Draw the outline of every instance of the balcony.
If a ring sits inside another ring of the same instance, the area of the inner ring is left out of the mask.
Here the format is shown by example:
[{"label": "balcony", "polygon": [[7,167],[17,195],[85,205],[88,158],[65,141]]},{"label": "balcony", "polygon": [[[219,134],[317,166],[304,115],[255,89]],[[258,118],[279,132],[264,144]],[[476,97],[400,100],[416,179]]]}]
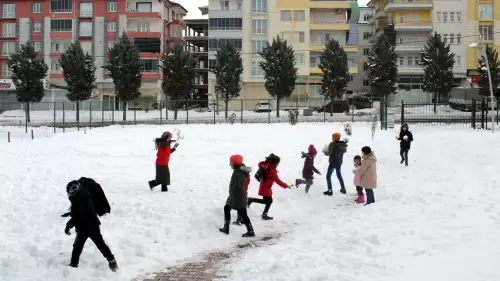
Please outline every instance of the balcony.
[{"label": "balcony", "polygon": [[[320,57],[318,56],[312,56],[310,59],[310,73],[313,74],[322,74],[322,72],[320,68],[318,66],[320,61]],[[357,64],[356,63],[355,59],[351,58],[348,58],[348,62],[349,74],[357,74],[358,72]]]},{"label": "balcony", "polygon": [[[325,43],[321,42],[311,42],[311,51],[322,52],[325,48]],[[350,46],[344,45],[343,48],[346,53],[355,53],[358,51],[358,47],[356,46]]]},{"label": "balcony", "polygon": [[142,72],[142,79],[145,80],[156,80],[161,79],[161,74],[158,72]]},{"label": "balcony", "polygon": [[417,52],[418,53],[424,48],[425,44],[425,42],[418,42],[414,41],[416,42],[406,43],[401,44],[397,43],[396,46],[395,51],[399,53],[405,52],[409,52],[413,53]]},{"label": "balcony", "polygon": [[340,1],[322,0],[310,0],[309,2],[309,6],[310,8],[331,9],[350,9],[351,7],[351,2],[353,2],[348,0],[344,1]]},{"label": "balcony", "polygon": [[338,10],[332,9],[322,10],[320,11],[316,10],[312,10],[310,14],[310,20],[311,30],[349,30],[349,23],[347,20],[347,13],[345,10],[337,9]]},{"label": "balcony", "polygon": [[431,0],[387,0],[386,3],[384,10],[385,13],[390,13],[399,10],[432,10],[433,6],[433,1]]},{"label": "balcony", "polygon": [[405,22],[400,22],[394,23],[394,29],[397,31],[418,31],[422,32],[422,31],[426,32],[429,31],[429,32],[433,30],[433,28],[432,21],[403,21]]},{"label": "balcony", "polygon": [[149,29],[139,28],[129,27],[131,28],[127,28],[127,33],[130,38],[161,38],[161,32],[152,31]]},{"label": "balcony", "polygon": [[182,20],[178,19],[174,19],[169,23],[172,25],[179,25],[183,27],[186,27],[186,25]]},{"label": "balcony", "polygon": [[127,18],[134,19],[161,19],[161,13],[152,11],[151,10],[147,11],[132,9],[128,9],[126,14]]},{"label": "balcony", "polygon": [[406,66],[398,66],[398,74],[409,75],[416,74],[423,75],[424,72],[422,67],[418,66],[410,66],[404,65]]}]

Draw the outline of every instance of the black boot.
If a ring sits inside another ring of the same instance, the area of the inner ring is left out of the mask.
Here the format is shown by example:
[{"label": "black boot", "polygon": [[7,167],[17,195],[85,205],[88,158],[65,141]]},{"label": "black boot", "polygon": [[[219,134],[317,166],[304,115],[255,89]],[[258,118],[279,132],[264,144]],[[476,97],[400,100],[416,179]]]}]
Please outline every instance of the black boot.
[{"label": "black boot", "polygon": [[227,236],[229,233],[229,223],[230,223],[229,221],[225,221],[224,224],[223,228],[219,228],[219,231],[226,234]]},{"label": "black boot", "polygon": [[295,186],[298,188],[301,183],[301,179],[296,179],[295,182]]},{"label": "black boot", "polygon": [[108,265],[109,267],[112,271],[116,271],[118,268],[118,267],[117,263],[115,259],[114,259],[110,261],[109,261]]},{"label": "black boot", "polygon": [[405,158],[402,158],[400,162],[400,164],[403,164],[405,162]]},{"label": "black boot", "polygon": [[252,226],[251,223],[246,224],[247,232],[242,235],[242,237],[255,237],[255,234]]},{"label": "black boot", "polygon": [[346,189],[345,188],[341,188],[340,191],[342,194],[346,194]]},{"label": "black boot", "polygon": [[153,190],[155,186],[155,180],[152,180],[148,182],[149,186],[151,191],[153,191]]},{"label": "black boot", "polygon": [[161,187],[161,191],[164,192],[168,192],[168,186],[166,185],[162,185]]},{"label": "black boot", "polygon": [[267,213],[263,213],[262,215],[262,219],[265,220],[273,220],[273,217],[268,216]]},{"label": "black boot", "polygon": [[231,224],[236,225],[242,225],[243,221],[241,217],[237,216],[239,217]]},{"label": "black boot", "polygon": [[75,268],[78,268],[78,264],[72,263],[71,262],[68,266]]},{"label": "black boot", "polygon": [[322,193],[325,195],[332,196],[333,194],[332,190],[328,190]]}]

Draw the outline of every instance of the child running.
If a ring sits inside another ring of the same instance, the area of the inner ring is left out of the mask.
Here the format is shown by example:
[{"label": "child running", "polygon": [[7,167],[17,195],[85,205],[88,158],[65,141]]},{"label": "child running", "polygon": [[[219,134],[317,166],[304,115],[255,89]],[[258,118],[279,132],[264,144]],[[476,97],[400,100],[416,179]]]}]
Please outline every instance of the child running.
[{"label": "child running", "polygon": [[307,193],[308,193],[311,186],[312,186],[314,177],[313,178],[314,173],[321,175],[321,173],[315,168],[314,164],[314,160],[317,154],[317,150],[312,143],[308,148],[308,152],[307,153],[303,152],[301,152],[302,156],[302,158],[306,158],[304,160],[304,164],[302,172],[302,178],[304,179],[296,179],[295,184],[297,188],[301,184],[306,184],[305,191]]},{"label": "child running", "polygon": [[171,154],[176,151],[179,144],[177,142],[172,149],[171,143],[176,142],[172,138],[172,134],[167,131],[162,134],[160,138],[155,139],[155,146],[157,150],[157,156],[155,164],[156,166],[156,175],[155,179],[148,182],[150,188],[152,192],[155,186],[161,185],[161,192],[168,192],[168,185],[170,185],[170,177],[169,162]]}]

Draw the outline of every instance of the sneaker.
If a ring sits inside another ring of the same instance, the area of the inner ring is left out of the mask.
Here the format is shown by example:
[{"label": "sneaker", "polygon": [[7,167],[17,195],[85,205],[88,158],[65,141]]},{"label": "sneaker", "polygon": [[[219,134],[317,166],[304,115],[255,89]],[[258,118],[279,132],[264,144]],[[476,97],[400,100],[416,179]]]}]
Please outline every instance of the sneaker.
[{"label": "sneaker", "polygon": [[328,196],[332,196],[333,194],[332,190],[328,190],[324,192],[323,193],[323,194]]},{"label": "sneaker", "polygon": [[405,160],[403,157],[402,160],[401,159],[400,164],[403,164]]},{"label": "sneaker", "polygon": [[245,238],[250,237],[255,237],[255,235],[254,231],[250,231],[246,232],[246,233],[241,236]]},{"label": "sneaker", "polygon": [[153,191],[155,182],[154,180],[150,181],[148,183],[151,191]]},{"label": "sneaker", "polygon": [[71,263],[68,265],[69,267],[78,268],[78,264],[72,263]]},{"label": "sneaker", "polygon": [[345,188],[341,188],[340,191],[342,194],[346,194],[346,189]]},{"label": "sneaker", "polygon": [[300,179],[296,179],[295,182],[295,186],[298,188],[300,184]]},{"label": "sneaker", "polygon": [[228,235],[229,233],[229,228],[219,228],[219,230],[220,232],[225,234]]},{"label": "sneaker", "polygon": [[262,217],[263,220],[273,220],[273,217],[268,216],[267,214],[263,214]]},{"label": "sneaker", "polygon": [[119,268],[118,267],[116,260],[113,260],[108,263],[109,268],[113,271],[115,271]]}]

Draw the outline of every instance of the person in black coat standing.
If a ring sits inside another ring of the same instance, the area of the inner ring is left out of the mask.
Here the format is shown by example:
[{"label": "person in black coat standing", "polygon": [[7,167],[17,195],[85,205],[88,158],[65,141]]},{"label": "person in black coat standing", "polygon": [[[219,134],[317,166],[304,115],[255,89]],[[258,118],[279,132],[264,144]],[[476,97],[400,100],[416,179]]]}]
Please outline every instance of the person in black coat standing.
[{"label": "person in black coat standing", "polygon": [[89,237],[94,243],[98,249],[108,261],[110,269],[114,271],[118,270],[118,266],[114,256],[102,237],[100,229],[100,221],[96,212],[89,192],[88,181],[80,179],[69,182],[66,188],[68,197],[71,203],[70,212],[70,219],[67,223],[64,231],[67,235],[71,235],[70,231],[74,226],[77,233],[73,247],[71,258],[70,267],[78,267],[79,259],[86,241]]},{"label": "person in black coat standing", "polygon": [[409,130],[408,124],[403,124],[400,131],[399,135],[396,140],[400,140],[400,147],[401,165],[404,161],[406,167],[407,165],[408,167],[408,153],[410,149],[411,145],[413,141],[413,136],[411,132]]}]

